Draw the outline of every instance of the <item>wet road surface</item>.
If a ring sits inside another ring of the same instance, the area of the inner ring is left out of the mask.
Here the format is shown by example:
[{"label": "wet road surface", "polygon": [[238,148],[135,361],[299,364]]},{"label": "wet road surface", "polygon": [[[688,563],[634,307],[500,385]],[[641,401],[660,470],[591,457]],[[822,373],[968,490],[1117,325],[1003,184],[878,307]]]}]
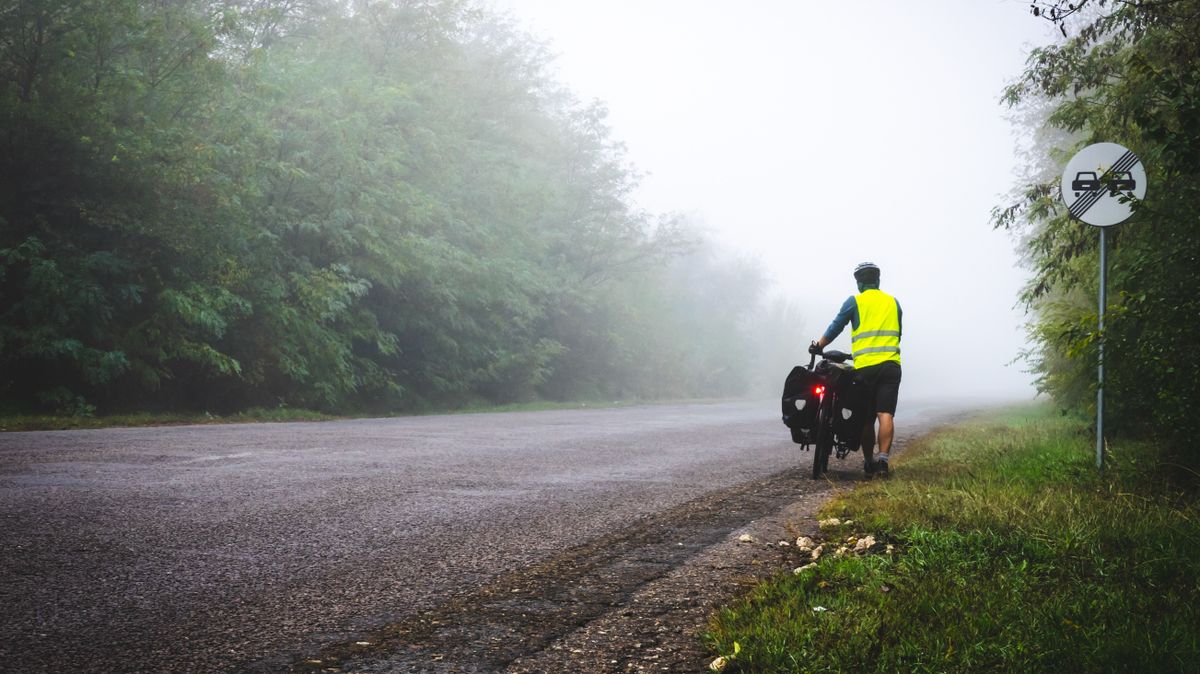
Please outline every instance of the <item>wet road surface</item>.
[{"label": "wet road surface", "polygon": [[[517,657],[591,620],[741,524],[827,486],[805,478],[810,456],[791,443],[771,402],[672,405],[308,423],[232,425],[0,434],[0,671],[320,671],[334,662],[352,662],[355,671],[501,671]],[[897,421],[902,437],[921,432],[953,409],[911,404]],[[852,458],[831,461],[835,479],[852,480],[858,467]]]}]

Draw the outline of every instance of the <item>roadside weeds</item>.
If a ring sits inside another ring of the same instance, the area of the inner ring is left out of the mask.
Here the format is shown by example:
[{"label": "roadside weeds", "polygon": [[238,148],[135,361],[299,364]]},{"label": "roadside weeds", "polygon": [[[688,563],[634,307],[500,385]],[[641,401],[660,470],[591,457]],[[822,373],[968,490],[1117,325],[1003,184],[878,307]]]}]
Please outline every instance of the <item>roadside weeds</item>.
[{"label": "roadside weeds", "polygon": [[[1110,468],[1100,475],[1090,463],[1087,423],[1039,406],[1016,409],[934,433],[909,445],[890,481],[873,481],[835,497],[820,510],[821,535],[810,543],[819,556],[758,586],[748,596],[714,614],[706,639],[715,669],[727,672],[838,671],[1050,671],[1069,667],[1082,670],[1193,671],[1200,665],[1200,510],[1192,487],[1165,484],[1158,476],[1153,447],[1124,445]],[[869,536],[873,543],[855,551]]]},{"label": "roadside weeds", "polygon": [[143,427],[253,423],[311,422],[374,418],[398,418],[450,414],[478,414],[559,410],[609,409],[647,405],[694,404],[714,404],[731,401],[731,399],[703,398],[705,399],[618,400],[538,401],[522,403],[494,404],[480,402],[458,407],[441,407],[433,406],[403,411],[389,412],[385,411],[335,414],[294,407],[256,407],[229,414],[214,414],[207,412],[138,412],[119,414],[85,415],[0,413],[0,432],[16,432],[95,429],[121,427]]}]

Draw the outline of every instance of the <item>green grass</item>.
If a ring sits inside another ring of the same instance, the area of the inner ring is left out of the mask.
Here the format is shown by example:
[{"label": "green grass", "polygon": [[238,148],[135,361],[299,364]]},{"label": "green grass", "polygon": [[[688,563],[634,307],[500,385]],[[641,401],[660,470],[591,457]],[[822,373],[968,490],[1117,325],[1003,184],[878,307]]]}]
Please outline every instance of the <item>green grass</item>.
[{"label": "green grass", "polygon": [[76,415],[46,415],[12,414],[0,415],[0,431],[24,431],[90,429],[98,428],[205,424],[331,420],[337,417],[309,410],[290,408],[256,408],[229,415],[216,415],[201,413],[137,413],[94,416]]},{"label": "green grass", "polygon": [[84,415],[41,415],[0,413],[0,431],[33,431],[200,424],[308,421],[322,421],[354,418],[400,416],[415,416],[423,414],[465,414],[574,409],[598,409],[650,404],[701,403],[722,402],[718,400],[597,400],[566,402],[542,401],[497,405],[479,401],[456,408],[443,408],[435,407],[391,415],[384,413],[353,415],[332,415],[299,408],[255,408],[229,415],[215,415],[204,413],[140,413],[90,416]]},{"label": "green grass", "polygon": [[738,652],[726,672],[1020,672],[1063,671],[1200,672],[1200,507],[1188,486],[1162,478],[1169,473],[1151,445],[1115,445],[1109,469],[1097,472],[1087,422],[1054,414],[1045,406],[1014,410],[936,433],[915,444],[895,460],[892,480],[870,482],[829,502],[820,515],[853,519],[854,524],[826,534],[827,544],[847,536],[871,534],[894,547],[893,552],[837,558],[829,556],[801,575],[787,574],[761,584],[744,600],[715,614],[706,640],[715,655]]}]

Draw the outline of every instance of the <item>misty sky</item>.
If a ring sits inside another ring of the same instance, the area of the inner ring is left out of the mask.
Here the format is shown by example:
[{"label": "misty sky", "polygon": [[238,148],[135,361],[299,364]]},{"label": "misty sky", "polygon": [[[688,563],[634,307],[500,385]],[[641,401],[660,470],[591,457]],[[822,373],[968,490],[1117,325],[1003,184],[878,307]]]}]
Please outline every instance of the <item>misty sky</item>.
[{"label": "misty sky", "polygon": [[[772,292],[789,296],[804,309],[807,332],[818,337],[854,286],[850,270],[861,260],[873,260],[883,269],[883,289],[898,296],[904,309],[904,395],[1032,395],[1031,378],[1020,364],[1010,365],[1022,347],[1024,314],[1013,305],[1025,277],[1009,235],[990,230],[989,213],[1013,187],[1017,170],[1013,129],[999,100],[1003,87],[1020,73],[1030,48],[1054,40],[1051,26],[1031,16],[1024,0],[857,2],[666,0],[493,0],[528,31],[551,44],[558,78],[584,100],[599,99],[608,104],[613,135],[627,146],[629,160],[647,174],[637,195],[638,205],[653,212],[693,212],[722,244],[759,260],[774,280]],[[833,347],[848,350],[848,329]],[[805,344],[797,344],[797,360],[806,360]]]}]

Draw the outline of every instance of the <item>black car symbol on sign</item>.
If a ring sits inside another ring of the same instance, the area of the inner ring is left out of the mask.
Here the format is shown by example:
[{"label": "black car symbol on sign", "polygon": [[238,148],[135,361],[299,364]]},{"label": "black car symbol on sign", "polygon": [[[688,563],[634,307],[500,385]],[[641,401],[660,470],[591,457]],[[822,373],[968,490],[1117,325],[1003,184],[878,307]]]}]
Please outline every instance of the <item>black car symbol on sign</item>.
[{"label": "black car symbol on sign", "polygon": [[1075,192],[1076,197],[1080,196],[1081,192],[1100,190],[1106,186],[1111,195],[1115,196],[1120,191],[1133,191],[1136,187],[1136,182],[1129,171],[1112,173],[1107,181],[1102,182],[1096,172],[1078,172],[1075,179],[1071,182],[1071,187]]},{"label": "black car symbol on sign", "polygon": [[1102,185],[1096,172],[1078,172],[1074,181],[1073,180],[1071,186],[1075,193],[1076,197],[1080,196],[1080,193],[1086,191],[1095,191],[1101,189]]},{"label": "black car symbol on sign", "polygon": [[1136,182],[1129,171],[1124,172],[1113,172],[1106,182],[1111,195],[1114,196],[1120,191],[1133,191],[1136,187]]}]

